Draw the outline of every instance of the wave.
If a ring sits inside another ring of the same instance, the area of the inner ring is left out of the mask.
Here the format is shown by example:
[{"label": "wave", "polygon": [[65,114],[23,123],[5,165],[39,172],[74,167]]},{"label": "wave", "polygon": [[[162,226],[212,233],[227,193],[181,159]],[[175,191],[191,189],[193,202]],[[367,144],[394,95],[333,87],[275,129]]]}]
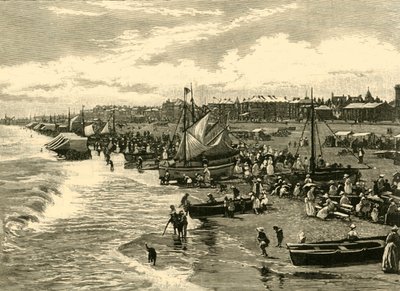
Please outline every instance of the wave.
[{"label": "wave", "polygon": [[147,263],[147,260],[142,260],[142,262],[134,258],[125,256],[117,251],[116,254],[120,259],[131,267],[134,268],[135,272],[139,274],[141,278],[151,283],[151,287],[147,289],[151,290],[206,290],[207,289],[189,282],[189,278],[193,275],[193,270],[189,269],[184,269],[176,267],[168,266],[168,264],[161,266],[153,266]]}]

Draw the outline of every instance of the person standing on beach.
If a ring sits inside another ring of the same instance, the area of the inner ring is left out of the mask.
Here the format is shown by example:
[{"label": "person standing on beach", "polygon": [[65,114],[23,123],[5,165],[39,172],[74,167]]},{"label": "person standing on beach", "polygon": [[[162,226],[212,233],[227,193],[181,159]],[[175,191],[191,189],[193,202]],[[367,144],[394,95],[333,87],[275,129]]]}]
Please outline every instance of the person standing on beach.
[{"label": "person standing on beach", "polygon": [[267,236],[265,232],[263,227],[257,227],[256,229],[258,233],[257,238],[258,243],[260,248],[262,252],[261,255],[267,257],[268,257],[268,255],[266,251],[266,249],[269,245],[270,241]]},{"label": "person standing on beach", "polygon": [[389,234],[386,239],[386,245],[382,259],[382,268],[383,272],[388,273],[397,273],[399,269],[400,249],[400,235],[396,232],[398,231],[398,227],[397,226],[393,226],[390,233]]},{"label": "person standing on beach", "polygon": [[185,193],[181,200],[181,205],[180,203],[179,207],[182,207],[186,213],[187,215],[188,211],[190,205],[190,201],[188,200],[189,194],[190,193]]},{"label": "person standing on beach", "polygon": [[276,233],[277,239],[277,243],[276,247],[282,248],[281,247],[283,246],[281,245],[284,237],[283,235],[283,231],[282,228],[281,228],[277,226],[273,226],[273,228]]}]

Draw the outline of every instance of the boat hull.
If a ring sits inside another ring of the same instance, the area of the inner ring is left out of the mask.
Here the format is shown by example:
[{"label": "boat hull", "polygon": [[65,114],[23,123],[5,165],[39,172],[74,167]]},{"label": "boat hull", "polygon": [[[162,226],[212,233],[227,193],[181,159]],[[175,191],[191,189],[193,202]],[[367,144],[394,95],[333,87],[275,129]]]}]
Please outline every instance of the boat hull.
[{"label": "boat hull", "polygon": [[[221,216],[225,214],[225,210],[224,203],[223,201],[213,204],[209,204],[205,203],[203,204],[197,204],[191,205],[188,209],[191,218],[194,219],[206,218],[214,216]],[[246,198],[244,199],[245,203],[245,211],[250,211],[252,208],[252,202],[250,198]],[[235,207],[235,213],[241,211],[241,209],[240,200],[236,200],[234,201]]]},{"label": "boat hull", "polygon": [[[309,174],[314,182],[327,182],[331,180],[336,181],[342,181],[345,174],[348,174],[352,180],[357,181],[361,175],[359,170],[354,168],[339,168],[335,169],[326,168],[322,169],[317,169],[314,174]],[[303,172],[296,172],[285,175],[292,183],[296,183],[300,181],[304,181],[306,177],[307,173]]]},{"label": "boat hull", "polygon": [[352,242],[344,240],[312,243],[296,244],[287,243],[287,245],[293,265],[300,266],[308,265],[331,266],[354,264],[360,264],[370,262],[377,262],[381,261],[384,250],[386,236],[363,238]]},{"label": "boat hull", "polygon": [[[186,167],[174,165],[170,166],[165,163],[160,163],[159,168],[159,177],[162,178],[164,177],[167,170],[169,170],[170,180],[175,180],[179,182],[179,183],[183,183],[183,173],[190,177],[195,177],[195,174],[198,173],[203,174],[204,166],[186,166]],[[208,168],[210,172],[211,176],[213,180],[218,180],[223,177],[231,177],[233,173],[233,169],[235,164],[236,163],[230,162],[225,164],[215,165],[209,165]]]}]

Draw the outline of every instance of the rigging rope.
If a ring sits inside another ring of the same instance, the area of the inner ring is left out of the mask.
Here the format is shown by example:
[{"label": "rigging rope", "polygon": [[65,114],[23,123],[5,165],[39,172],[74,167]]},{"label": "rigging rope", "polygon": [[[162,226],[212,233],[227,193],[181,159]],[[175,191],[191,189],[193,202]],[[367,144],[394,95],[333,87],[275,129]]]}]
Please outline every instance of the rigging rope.
[{"label": "rigging rope", "polygon": [[[337,137],[333,130],[331,128],[327,123],[325,120],[323,120],[325,124],[331,132],[335,138],[336,140],[337,138]],[[346,146],[344,146],[346,150],[347,149],[358,161],[359,159],[353,152],[353,151]],[[373,168],[369,165],[363,162],[362,164],[366,166],[370,169],[371,169]]]}]

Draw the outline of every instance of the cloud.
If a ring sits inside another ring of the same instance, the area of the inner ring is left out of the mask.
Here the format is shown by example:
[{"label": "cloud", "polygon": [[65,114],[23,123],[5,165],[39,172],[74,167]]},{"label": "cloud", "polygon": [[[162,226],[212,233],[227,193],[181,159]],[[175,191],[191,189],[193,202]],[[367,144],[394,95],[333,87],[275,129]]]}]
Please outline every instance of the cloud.
[{"label": "cloud", "polygon": [[102,13],[83,11],[75,10],[63,8],[56,7],[54,6],[44,8],[51,11],[58,15],[64,15],[83,16],[100,16],[106,13]]},{"label": "cloud", "polygon": [[177,9],[171,9],[163,7],[155,7],[154,4],[145,2],[143,3],[134,1],[130,2],[112,1],[103,1],[101,2],[88,2],[89,4],[99,6],[109,10],[116,10],[131,11],[140,12],[148,14],[157,14],[165,16],[170,16],[179,17],[183,16],[210,15],[219,16],[224,13],[219,9],[213,10],[198,10],[193,8]]},{"label": "cloud", "polygon": [[[240,27],[260,21],[275,14],[298,8],[295,3],[267,9],[249,9],[248,13],[227,23],[217,22],[210,22],[182,25],[174,27],[154,27],[144,35],[138,30],[126,30],[115,38],[102,40],[92,40],[104,47],[91,56],[67,56],[47,63],[30,62],[19,65],[0,67],[0,92],[5,96],[22,96],[40,102],[55,98],[61,102],[88,105],[116,103],[151,105],[159,104],[166,97],[177,97],[175,91],[191,82],[210,89],[207,94],[219,94],[223,91],[238,96],[242,92],[269,90],[270,94],[288,94],[305,85],[323,86],[331,90],[344,87],[351,81],[353,87],[364,86],[367,81],[379,88],[387,85],[378,77],[383,75],[388,82],[394,82],[399,74],[400,69],[393,65],[400,62],[400,55],[393,45],[383,42],[372,36],[351,34],[324,39],[316,45],[306,41],[292,41],[288,34],[279,33],[258,38],[244,54],[237,49],[227,50],[213,70],[202,67],[193,60],[182,55],[174,55],[172,48],[186,45],[190,45],[201,54],[206,54],[196,44]],[[169,57],[157,63],[143,62],[163,53],[168,53]],[[7,97],[2,99],[11,103],[11,98]],[[351,79],[356,74],[358,81]],[[112,5],[122,5],[118,2]]]}]

